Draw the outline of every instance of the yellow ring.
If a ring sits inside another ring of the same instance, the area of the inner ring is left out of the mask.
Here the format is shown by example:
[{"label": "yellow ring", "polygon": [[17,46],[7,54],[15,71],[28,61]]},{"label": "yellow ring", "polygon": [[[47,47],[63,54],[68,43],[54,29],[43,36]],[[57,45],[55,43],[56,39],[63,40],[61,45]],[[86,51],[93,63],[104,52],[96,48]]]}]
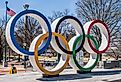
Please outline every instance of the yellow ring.
[{"label": "yellow ring", "polygon": [[[68,55],[67,53],[66,58],[64,65],[60,68],[59,69],[54,71],[50,71],[44,68],[40,62],[39,64],[38,55],[38,46],[41,44],[42,40],[43,40],[48,37],[48,33],[47,33],[43,35],[38,39],[38,40],[35,46],[34,53],[34,55],[35,61],[40,70],[46,74],[47,75],[56,75],[63,71],[66,67],[68,64],[70,57],[69,53]],[[60,34],[53,32],[52,35],[58,37],[62,40],[65,45],[68,51],[69,49],[70,51],[68,43],[65,38],[65,37]]]}]

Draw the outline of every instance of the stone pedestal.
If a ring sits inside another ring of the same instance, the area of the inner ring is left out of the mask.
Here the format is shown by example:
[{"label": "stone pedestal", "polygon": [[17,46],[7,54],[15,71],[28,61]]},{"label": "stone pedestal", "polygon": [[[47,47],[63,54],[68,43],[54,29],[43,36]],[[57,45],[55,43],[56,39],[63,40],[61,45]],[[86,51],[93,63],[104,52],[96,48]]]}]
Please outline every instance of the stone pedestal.
[{"label": "stone pedestal", "polygon": [[77,70],[78,75],[79,74],[82,74],[91,73],[91,71],[83,71]]},{"label": "stone pedestal", "polygon": [[50,75],[42,74],[43,76],[43,78],[48,78],[55,77],[59,77],[59,74],[55,75]]}]

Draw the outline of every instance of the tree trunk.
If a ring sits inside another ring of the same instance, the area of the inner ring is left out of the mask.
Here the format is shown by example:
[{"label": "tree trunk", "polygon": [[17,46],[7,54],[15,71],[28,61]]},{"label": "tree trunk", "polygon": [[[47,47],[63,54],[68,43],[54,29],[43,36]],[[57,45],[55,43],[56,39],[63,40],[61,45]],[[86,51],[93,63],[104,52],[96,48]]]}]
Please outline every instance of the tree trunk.
[{"label": "tree trunk", "polygon": [[0,63],[2,63],[3,58],[3,54],[2,47],[0,47]]},{"label": "tree trunk", "polygon": [[20,62],[20,53],[18,56],[18,62]]}]

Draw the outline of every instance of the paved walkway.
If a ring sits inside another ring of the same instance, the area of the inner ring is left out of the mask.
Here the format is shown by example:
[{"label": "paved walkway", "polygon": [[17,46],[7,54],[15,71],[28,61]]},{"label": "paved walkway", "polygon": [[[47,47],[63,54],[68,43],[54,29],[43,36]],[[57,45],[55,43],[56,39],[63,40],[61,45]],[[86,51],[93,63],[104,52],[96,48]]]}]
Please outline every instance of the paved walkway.
[{"label": "paved walkway", "polygon": [[21,62],[11,61],[13,62],[8,62],[8,67],[2,67],[4,66],[0,65],[0,75],[7,74],[9,74],[9,69],[10,71],[11,64],[14,64],[17,69],[18,73],[22,73],[26,72],[30,71],[28,72],[32,71],[32,68],[27,69],[29,68],[25,69],[24,67],[25,66],[20,63]]},{"label": "paved walkway", "polygon": [[[110,72],[103,73],[99,73],[93,72],[95,73],[81,74],[77,74],[76,71],[75,71],[72,69],[65,69],[60,75],[59,77],[45,78],[42,77],[42,74],[41,74],[37,72],[24,73],[12,75],[1,75],[0,78],[0,82],[49,82],[47,81],[56,82],[116,82],[115,79],[116,80],[120,80],[120,81],[117,81],[117,82],[121,82],[121,81],[120,78],[121,80],[121,74],[120,74],[121,72],[112,70],[113,71],[112,73],[110,69]],[[100,69],[95,69],[98,70]]]}]

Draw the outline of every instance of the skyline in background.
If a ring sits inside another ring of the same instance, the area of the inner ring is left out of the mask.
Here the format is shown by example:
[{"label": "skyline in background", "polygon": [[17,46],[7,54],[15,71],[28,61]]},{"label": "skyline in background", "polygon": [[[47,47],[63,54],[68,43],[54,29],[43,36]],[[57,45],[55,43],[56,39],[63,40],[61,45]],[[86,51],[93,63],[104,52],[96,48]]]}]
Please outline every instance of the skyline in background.
[{"label": "skyline in background", "polygon": [[40,12],[46,16],[48,19],[48,16],[52,16],[54,10],[55,11],[65,11],[63,10],[68,9],[69,10],[71,14],[75,13],[75,8],[76,10],[75,2],[76,4],[77,0],[0,0],[0,18],[6,17],[5,16],[5,12],[6,8],[5,5],[5,1],[8,1],[8,7],[13,10],[17,13],[18,13],[24,10],[23,5],[25,4],[29,4],[29,9],[31,9],[36,10]]}]

